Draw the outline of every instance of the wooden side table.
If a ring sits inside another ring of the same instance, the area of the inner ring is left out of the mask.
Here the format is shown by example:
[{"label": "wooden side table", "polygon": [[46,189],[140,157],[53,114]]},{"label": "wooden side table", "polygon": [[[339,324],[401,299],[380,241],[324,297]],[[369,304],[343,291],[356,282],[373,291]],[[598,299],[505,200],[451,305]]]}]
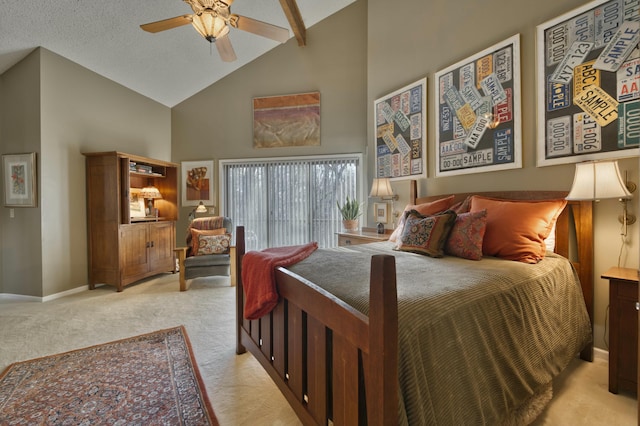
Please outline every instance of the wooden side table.
[{"label": "wooden side table", "polygon": [[634,269],[613,267],[600,276],[609,280],[609,316],[610,328],[609,351],[609,391],[616,394],[621,390],[637,393],[638,331],[638,312],[636,306],[638,299],[638,271]]},{"label": "wooden side table", "polygon": [[390,233],[380,234],[374,231],[371,231],[366,228],[360,231],[346,232],[338,232],[338,246],[345,246],[363,244],[375,242],[386,241],[390,238]]}]

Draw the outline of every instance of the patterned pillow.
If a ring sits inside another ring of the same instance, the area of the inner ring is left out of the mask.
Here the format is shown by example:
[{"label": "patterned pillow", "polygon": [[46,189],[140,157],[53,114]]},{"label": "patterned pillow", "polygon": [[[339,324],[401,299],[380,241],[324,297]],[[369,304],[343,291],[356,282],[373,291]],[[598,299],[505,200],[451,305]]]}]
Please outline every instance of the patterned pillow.
[{"label": "patterned pillow", "polygon": [[224,254],[229,252],[231,234],[224,234],[222,235],[200,235],[198,238],[198,251],[196,252],[196,256],[201,255]]},{"label": "patterned pillow", "polygon": [[445,252],[451,255],[472,260],[478,260],[482,259],[482,248],[484,235],[486,230],[487,216],[487,211],[483,210],[476,212],[462,213],[457,215],[450,234],[445,246]]},{"label": "patterned pillow", "polygon": [[456,213],[449,210],[437,215],[431,216],[424,216],[415,210],[411,210],[404,215],[405,220],[402,234],[395,249],[402,251],[407,251],[426,255],[432,257],[442,257],[444,253],[443,249],[456,217]]},{"label": "patterned pillow", "polygon": [[190,242],[191,246],[190,255],[197,255],[199,250],[199,236],[206,236],[223,235],[227,233],[226,228],[221,228],[210,230],[202,230],[194,228],[190,228],[191,236]]},{"label": "patterned pillow", "polygon": [[470,211],[471,197],[472,196],[467,196],[465,199],[451,206],[450,209],[457,213],[458,214],[467,213]]},{"label": "patterned pillow", "polygon": [[415,210],[419,213],[426,216],[440,213],[449,209],[454,199],[454,195],[453,195],[430,202],[416,205],[408,204],[405,208],[396,228],[390,236],[389,241],[396,242],[398,241],[403,232],[404,224],[405,214],[411,210]]}]

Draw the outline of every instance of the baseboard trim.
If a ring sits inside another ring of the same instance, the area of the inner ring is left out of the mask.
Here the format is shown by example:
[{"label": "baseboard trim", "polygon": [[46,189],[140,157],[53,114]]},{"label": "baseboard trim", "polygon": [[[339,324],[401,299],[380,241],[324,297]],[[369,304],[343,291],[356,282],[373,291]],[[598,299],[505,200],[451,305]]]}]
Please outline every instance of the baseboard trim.
[{"label": "baseboard trim", "polygon": [[68,290],[43,297],[32,296],[15,294],[7,293],[0,293],[0,301],[13,302],[46,302],[88,290],[90,286],[85,285]]},{"label": "baseboard trim", "polygon": [[41,302],[42,298],[41,297],[22,295],[7,293],[0,293],[0,302]]},{"label": "baseboard trim", "polygon": [[609,352],[603,349],[602,349],[595,347],[594,348],[594,358],[603,360],[608,362],[609,358]]}]

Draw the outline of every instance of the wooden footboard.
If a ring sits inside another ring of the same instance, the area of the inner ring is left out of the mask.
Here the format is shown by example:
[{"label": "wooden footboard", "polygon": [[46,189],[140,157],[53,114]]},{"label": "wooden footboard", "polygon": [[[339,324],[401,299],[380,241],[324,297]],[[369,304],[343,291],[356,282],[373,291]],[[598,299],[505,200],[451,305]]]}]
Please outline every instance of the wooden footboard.
[{"label": "wooden footboard", "polygon": [[317,286],[280,267],[276,272],[280,302],[272,312],[257,320],[246,320],[243,316],[244,298],[241,268],[245,251],[243,226],[236,230],[237,252],[237,354],[243,353],[248,349],[272,378],[304,424],[326,425],[329,419],[336,425],[385,425],[397,423],[398,409],[398,321],[396,287],[395,260],[393,256],[385,255],[372,256],[371,268],[370,317],[366,316]]}]

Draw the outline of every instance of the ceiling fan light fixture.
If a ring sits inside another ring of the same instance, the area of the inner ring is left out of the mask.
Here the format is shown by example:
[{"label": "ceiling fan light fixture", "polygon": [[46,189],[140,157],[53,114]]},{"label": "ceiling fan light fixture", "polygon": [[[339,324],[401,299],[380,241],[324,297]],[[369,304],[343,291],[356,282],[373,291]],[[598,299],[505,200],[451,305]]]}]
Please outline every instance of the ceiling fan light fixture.
[{"label": "ceiling fan light fixture", "polygon": [[225,35],[230,31],[225,21],[214,13],[205,12],[200,14],[194,14],[192,18],[192,24],[193,26],[199,34],[210,42],[214,42],[214,40]]},{"label": "ceiling fan light fixture", "polygon": [[183,0],[190,5],[195,14],[200,14],[208,9],[209,10],[213,10],[216,5],[219,1],[215,0]]}]

